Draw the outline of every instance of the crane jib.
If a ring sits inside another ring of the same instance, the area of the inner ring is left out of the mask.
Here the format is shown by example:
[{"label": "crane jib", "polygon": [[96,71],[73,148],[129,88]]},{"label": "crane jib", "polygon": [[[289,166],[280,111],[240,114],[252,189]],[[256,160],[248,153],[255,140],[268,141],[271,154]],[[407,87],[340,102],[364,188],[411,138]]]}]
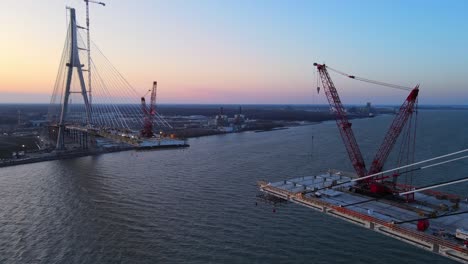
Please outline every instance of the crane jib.
[{"label": "crane jib", "polygon": [[328,102],[329,102],[331,109],[334,109],[337,124],[343,141],[352,164],[355,170],[360,177],[367,175],[367,171],[366,169],[364,160],[351,127],[351,124],[348,119],[346,113],[344,106],[342,104],[337,91],[329,74],[325,65],[321,64],[314,63],[318,70]]}]

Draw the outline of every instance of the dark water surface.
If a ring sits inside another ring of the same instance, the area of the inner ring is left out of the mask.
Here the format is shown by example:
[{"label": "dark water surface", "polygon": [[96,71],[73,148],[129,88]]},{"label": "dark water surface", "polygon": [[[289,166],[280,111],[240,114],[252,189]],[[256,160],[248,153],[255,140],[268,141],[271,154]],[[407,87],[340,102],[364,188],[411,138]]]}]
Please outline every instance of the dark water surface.
[{"label": "dark water surface", "polygon": [[[0,169],[0,263],[325,263],[454,263],[447,259],[356,226],[293,204],[279,208],[274,214],[270,205],[255,206],[256,181],[262,179],[275,181],[290,177],[313,175],[329,168],[352,170],[334,122],[272,132],[231,134],[189,140],[192,147],[182,150],[139,152],[130,151],[69,160],[38,163]],[[418,139],[416,161],[468,148],[468,111],[420,111],[419,116]],[[372,119],[353,120],[353,126],[367,163],[371,160],[393,116],[380,116]],[[429,170],[415,176],[415,182],[424,185],[442,180],[466,177],[468,162],[463,161]],[[467,184],[444,189],[463,195],[468,195]]]}]

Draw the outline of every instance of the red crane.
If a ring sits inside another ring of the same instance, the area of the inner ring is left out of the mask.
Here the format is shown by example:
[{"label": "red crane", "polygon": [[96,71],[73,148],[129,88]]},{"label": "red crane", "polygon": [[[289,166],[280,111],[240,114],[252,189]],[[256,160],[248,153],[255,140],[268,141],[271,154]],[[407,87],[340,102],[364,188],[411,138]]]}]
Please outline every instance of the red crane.
[{"label": "red crane", "polygon": [[325,64],[320,64],[314,63],[314,66],[316,66],[324,88],[326,96],[330,105],[332,109],[336,114],[336,122],[347,151],[353,166],[355,170],[360,177],[366,176],[367,172],[363,158],[360,150],[351,127],[352,125],[349,121],[347,117],[345,108],[342,104],[337,91],[334,85],[328,72]]},{"label": "red crane", "polygon": [[[350,122],[348,121],[345,110],[338,95],[337,91],[328,73],[327,68],[353,79],[380,85],[387,86],[399,89],[410,90],[406,87],[400,86],[361,78],[332,69],[323,64],[314,63],[318,70],[330,107],[336,112],[336,121],[342,138],[353,166],[360,178],[361,177],[377,173],[382,171],[383,166],[402,131],[405,125],[415,109],[417,98],[419,91],[419,85],[412,89],[405,101],[400,108],[398,113],[394,119],[373,161],[369,172],[367,172],[360,150],[353,133]],[[371,184],[370,188],[372,192],[384,192],[388,190],[375,185],[376,177],[364,181]]]},{"label": "red crane", "polygon": [[155,81],[154,80],[152,89],[147,92],[151,91],[151,99],[149,109],[146,105],[145,94],[145,96],[141,97],[141,103],[142,111],[144,115],[144,121],[143,128],[141,131],[141,135],[144,137],[149,138],[153,136],[154,135],[153,130],[153,121],[156,114],[156,102],[157,86],[157,82]]},{"label": "red crane", "polygon": [[394,119],[386,135],[382,144],[378,150],[375,156],[369,171],[369,175],[377,173],[382,171],[383,166],[389,155],[391,151],[409,118],[413,114],[415,107],[419,90],[419,85],[417,85],[410,93],[403,104],[401,106],[398,113]]}]

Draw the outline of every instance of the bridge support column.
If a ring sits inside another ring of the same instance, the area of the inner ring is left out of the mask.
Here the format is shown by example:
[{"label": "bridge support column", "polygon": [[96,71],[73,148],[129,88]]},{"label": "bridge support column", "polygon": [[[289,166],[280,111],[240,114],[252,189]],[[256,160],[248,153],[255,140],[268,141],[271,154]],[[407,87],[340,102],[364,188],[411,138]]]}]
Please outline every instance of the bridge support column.
[{"label": "bridge support column", "polygon": [[59,125],[58,128],[57,138],[57,142],[56,149],[57,149],[61,150],[65,148],[64,145],[64,140],[65,134],[64,136],[65,126],[63,125]]},{"label": "bridge support column", "polygon": [[88,149],[88,142],[89,144],[88,139],[88,133],[85,133],[84,136],[84,143],[85,141],[84,149]]},{"label": "bridge support column", "polygon": [[[73,69],[76,68],[77,70],[79,81],[81,88],[81,93],[83,97],[84,101],[87,120],[87,124],[89,127],[91,120],[91,108],[88,100],[88,96],[82,70],[83,66],[80,61],[79,56],[77,40],[77,30],[75,10],[76,9],[70,8],[70,46],[69,63],[67,63],[68,70],[64,97],[63,98],[59,127],[57,143],[56,148],[58,150],[64,150],[65,148],[64,136],[65,130],[66,116],[68,109],[69,97],[72,91],[70,91],[73,73]],[[87,66],[90,68],[90,65]]]}]

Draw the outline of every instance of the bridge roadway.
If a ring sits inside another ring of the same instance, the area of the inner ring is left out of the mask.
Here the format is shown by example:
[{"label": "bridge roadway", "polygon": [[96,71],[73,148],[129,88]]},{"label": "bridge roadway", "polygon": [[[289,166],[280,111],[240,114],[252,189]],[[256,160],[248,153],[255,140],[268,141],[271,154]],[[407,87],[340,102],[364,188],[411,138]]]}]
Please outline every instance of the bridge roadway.
[{"label": "bridge roadway", "polygon": [[93,128],[86,127],[82,126],[72,125],[66,125],[66,129],[79,131],[84,132],[89,134],[106,138],[114,140],[120,142],[129,144],[135,146],[139,146],[141,142],[143,141],[136,136],[135,136],[128,133],[113,129]]}]

